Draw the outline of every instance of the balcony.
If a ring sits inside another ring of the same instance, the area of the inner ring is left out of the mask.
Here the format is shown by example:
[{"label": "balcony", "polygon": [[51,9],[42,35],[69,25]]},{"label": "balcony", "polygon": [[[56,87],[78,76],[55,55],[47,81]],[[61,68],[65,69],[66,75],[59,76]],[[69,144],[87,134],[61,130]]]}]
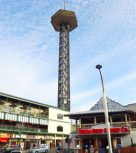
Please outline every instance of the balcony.
[{"label": "balcony", "polygon": [[14,114],[12,113],[0,112],[0,119],[5,120],[18,122],[25,123],[37,124],[42,125],[48,125],[48,119],[46,118],[47,119],[43,118],[34,117],[23,115]]},{"label": "balcony", "polygon": [[22,129],[21,127],[19,128],[20,127],[10,126],[4,125],[0,125],[0,131],[5,132],[11,132],[21,134],[21,133],[24,134],[28,133],[31,134],[46,134],[48,132],[47,129],[41,129],[37,128],[25,127],[22,126]]},{"label": "balcony", "polygon": [[[136,121],[129,121],[127,122],[112,122],[110,125],[113,127],[128,127],[132,130],[130,131],[136,130]],[[98,125],[103,124],[103,125],[106,123],[99,123],[95,124],[81,124],[81,127],[78,123],[78,125],[72,125],[72,133],[77,133],[77,130],[79,127],[84,128],[91,128]]]}]

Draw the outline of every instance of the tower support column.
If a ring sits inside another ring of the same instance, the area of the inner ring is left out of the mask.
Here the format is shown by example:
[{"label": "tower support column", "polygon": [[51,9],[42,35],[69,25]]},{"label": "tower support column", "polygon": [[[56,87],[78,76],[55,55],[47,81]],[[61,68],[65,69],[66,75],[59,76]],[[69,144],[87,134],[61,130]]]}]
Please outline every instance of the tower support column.
[{"label": "tower support column", "polygon": [[59,66],[58,79],[59,77],[58,82],[58,107],[63,109],[70,110],[70,73],[69,56],[69,25],[67,24],[62,24],[60,27],[60,37],[59,42],[60,40],[59,47]]}]

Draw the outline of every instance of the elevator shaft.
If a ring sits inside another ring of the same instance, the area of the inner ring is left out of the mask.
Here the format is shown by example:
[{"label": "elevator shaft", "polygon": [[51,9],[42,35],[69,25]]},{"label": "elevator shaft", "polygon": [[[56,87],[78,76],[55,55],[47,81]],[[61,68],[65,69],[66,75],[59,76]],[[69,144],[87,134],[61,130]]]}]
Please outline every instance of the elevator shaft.
[{"label": "elevator shaft", "polygon": [[67,10],[63,10],[59,9],[51,18],[51,22],[55,30],[56,31],[60,33],[59,40],[59,62],[58,79],[58,104],[57,102],[58,108],[68,111],[70,111],[70,58],[69,51],[69,33],[74,30],[77,26],[77,19],[75,13],[75,12]]},{"label": "elevator shaft", "polygon": [[59,64],[58,81],[58,107],[62,109],[68,110],[69,112],[70,108],[70,65],[69,48],[69,27],[71,27],[67,24],[63,24],[60,26],[60,30],[59,45]]}]

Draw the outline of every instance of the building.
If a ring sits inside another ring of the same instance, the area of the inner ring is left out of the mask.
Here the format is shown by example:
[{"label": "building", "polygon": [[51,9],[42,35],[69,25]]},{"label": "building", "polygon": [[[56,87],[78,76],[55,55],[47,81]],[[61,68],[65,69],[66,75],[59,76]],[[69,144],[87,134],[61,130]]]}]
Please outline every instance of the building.
[{"label": "building", "polygon": [[63,115],[69,113],[69,112],[56,107],[44,104],[38,102],[25,99],[11,95],[6,94],[4,93],[0,93],[0,144],[10,144],[12,145],[21,144],[24,149],[29,149],[34,143],[38,144],[44,142],[46,142],[50,147],[54,148],[58,142],[61,142],[66,139],[68,135],[69,135],[71,130],[70,121],[68,117],[64,117]]},{"label": "building", "polygon": [[[105,151],[106,146],[108,145],[107,138],[107,131],[105,123],[105,119],[104,115],[102,98],[88,111],[75,113],[71,113],[64,116],[68,116],[71,119],[76,121],[75,129],[76,129],[74,134],[72,134],[75,138],[75,143],[73,144],[77,145],[80,144],[80,148],[83,149],[90,149],[90,145],[92,145],[97,149]],[[114,148],[118,146],[129,146],[135,143],[136,143],[136,109],[134,110],[129,109],[129,107],[125,106],[122,105],[108,98],[107,97],[109,114],[110,127],[112,146]]]},{"label": "building", "polygon": [[136,103],[131,103],[133,104],[129,104],[126,106],[129,110],[136,111]]},{"label": "building", "polygon": [[59,58],[58,83],[58,107],[65,110],[70,111],[70,48],[69,33],[77,27],[77,19],[75,13],[72,11],[67,10],[63,9],[65,10],[58,10],[51,18],[51,22],[55,30],[56,31],[60,33],[59,42]]}]

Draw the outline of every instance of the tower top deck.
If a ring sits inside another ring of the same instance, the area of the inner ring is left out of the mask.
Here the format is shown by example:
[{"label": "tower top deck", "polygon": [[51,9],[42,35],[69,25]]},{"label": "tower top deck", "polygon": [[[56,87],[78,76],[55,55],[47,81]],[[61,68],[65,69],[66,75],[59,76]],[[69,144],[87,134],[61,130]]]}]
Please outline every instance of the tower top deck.
[{"label": "tower top deck", "polygon": [[68,24],[70,27],[69,31],[71,31],[77,27],[77,19],[75,13],[73,11],[65,10],[58,10],[51,18],[51,22],[53,26],[56,31],[60,31],[60,26],[63,24]]}]

